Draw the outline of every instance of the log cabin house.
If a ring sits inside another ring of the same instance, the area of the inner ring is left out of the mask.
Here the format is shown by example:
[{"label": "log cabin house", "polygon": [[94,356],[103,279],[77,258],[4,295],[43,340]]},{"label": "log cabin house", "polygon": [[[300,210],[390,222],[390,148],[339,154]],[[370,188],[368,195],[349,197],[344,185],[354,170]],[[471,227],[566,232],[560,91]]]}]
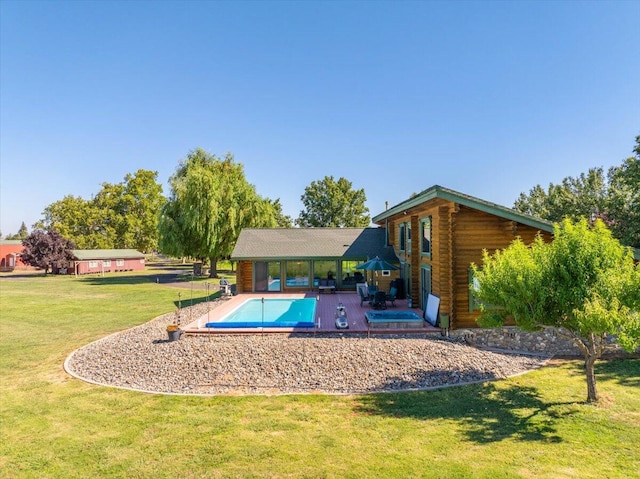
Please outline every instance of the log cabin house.
[{"label": "log cabin house", "polygon": [[483,250],[493,251],[505,248],[519,236],[525,243],[531,243],[539,233],[548,242],[552,239],[553,223],[519,213],[512,209],[435,185],[371,218],[373,222],[386,229],[389,243],[399,257],[401,268],[401,276],[409,293],[414,300],[414,306],[425,307],[427,295],[431,293],[440,297],[440,314],[449,314],[451,328],[475,328],[479,311],[473,297],[471,263],[481,265]]},{"label": "log cabin house", "polygon": [[231,258],[237,262],[237,292],[279,291],[312,289],[318,285],[318,280],[326,275],[337,275],[339,290],[355,289],[355,281],[349,280],[356,264],[378,256],[398,266],[399,271],[367,272],[369,282],[377,282],[380,289],[387,290],[392,282],[402,291],[401,295],[411,297],[413,307],[424,309],[429,293],[440,297],[440,314],[448,314],[451,328],[476,327],[477,310],[471,288],[471,263],[481,264],[483,250],[495,251],[506,247],[519,236],[528,244],[539,234],[551,241],[553,228],[552,223],[519,213],[509,208],[492,203],[436,185],[371,218],[378,228],[302,228],[280,229],[245,229],[241,233]]},{"label": "log cabin house", "polygon": [[[471,263],[481,266],[483,249],[491,253],[507,247],[518,237],[529,245],[539,233],[546,242],[553,239],[553,223],[520,213],[512,209],[440,186],[435,185],[373,217],[376,228],[324,228],[246,229],[242,231],[231,258],[237,262],[237,292],[254,292],[308,290],[317,288],[319,279],[331,273],[338,279],[337,290],[356,290],[353,276],[355,265],[377,256],[400,267],[399,271],[365,272],[368,283],[374,282],[383,290],[388,290],[392,282],[400,291],[399,298],[410,297],[414,308],[425,309],[429,293],[440,298],[439,315],[448,315],[450,328],[475,328],[479,310],[473,296]],[[640,260],[640,251],[634,250],[635,261]]]}]

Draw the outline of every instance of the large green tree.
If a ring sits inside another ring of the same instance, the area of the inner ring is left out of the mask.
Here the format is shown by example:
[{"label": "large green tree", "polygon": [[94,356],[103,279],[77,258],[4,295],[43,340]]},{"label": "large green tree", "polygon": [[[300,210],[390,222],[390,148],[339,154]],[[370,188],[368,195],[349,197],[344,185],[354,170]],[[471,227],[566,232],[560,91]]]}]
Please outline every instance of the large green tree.
[{"label": "large green tree", "polygon": [[162,194],[162,186],[157,183],[157,172],[140,169],[134,174],[127,174],[123,182],[117,184],[103,183],[101,191],[96,195],[93,201],[94,206],[105,215],[104,227],[112,231],[114,248],[131,248],[146,252],[156,250],[158,246],[158,227],[159,211],[166,201]]},{"label": "large green tree", "polygon": [[297,225],[303,227],[367,227],[370,223],[369,209],[365,206],[366,198],[364,189],[353,190],[351,182],[342,177],[335,181],[333,176],[325,176],[323,180],[315,181],[306,187],[301,199],[305,208],[296,220]]},{"label": "large green tree", "polygon": [[160,237],[160,250],[164,253],[179,257],[192,257],[203,261],[210,260],[210,277],[217,277],[217,261],[230,255],[241,230],[246,227],[272,227],[276,225],[274,207],[270,201],[259,196],[253,186],[246,181],[242,164],[235,163],[232,155],[228,154],[223,158],[219,158],[201,149],[196,149],[188,154],[187,158],[181,162],[170,179],[171,191],[170,197],[162,209],[159,223]]},{"label": "large green tree", "polygon": [[54,230],[64,237],[71,239],[79,249],[105,249],[114,247],[114,232],[107,219],[109,211],[102,210],[92,201],[71,195],[67,195],[62,199],[47,206],[43,212],[43,218],[34,225],[37,229],[48,230]]},{"label": "large green tree", "polygon": [[604,216],[617,238],[624,244],[640,249],[640,134],[636,138],[636,144],[634,150],[634,155],[625,160],[621,166],[613,167],[609,170],[609,184],[608,199]]},{"label": "large green tree", "polygon": [[538,184],[527,193],[521,193],[513,207],[518,211],[555,222],[568,218],[574,220],[585,218],[589,220],[602,219],[612,231],[614,236],[626,245],[640,248],[640,134],[636,139],[634,155],[625,160],[620,166],[611,167],[606,174],[602,168],[592,168],[576,177],[567,177],[558,185],[551,183],[546,190]]},{"label": "large green tree", "polygon": [[43,212],[43,217],[35,226],[41,229],[54,229],[65,237],[70,239],[81,249],[131,248],[146,252],[156,249],[158,242],[158,212],[166,200],[162,195],[162,187],[156,182],[157,172],[139,169],[134,175],[127,174],[123,182],[115,184],[103,183],[100,191],[90,200],[68,195],[62,199],[47,206]]},{"label": "large green tree", "polygon": [[591,228],[585,219],[574,222],[567,219],[555,226],[553,242],[547,243],[540,236],[528,247],[519,238],[507,248],[491,255],[484,251],[482,267],[474,265],[475,293],[481,302],[492,307],[481,307],[480,324],[484,326],[500,326],[510,317],[519,326],[527,330],[554,328],[562,335],[569,337],[584,355],[588,402],[598,401],[594,365],[596,360],[601,357],[608,335],[614,335],[625,349],[632,351],[640,344],[640,269],[634,264],[632,251],[612,237],[610,230],[598,219]]}]

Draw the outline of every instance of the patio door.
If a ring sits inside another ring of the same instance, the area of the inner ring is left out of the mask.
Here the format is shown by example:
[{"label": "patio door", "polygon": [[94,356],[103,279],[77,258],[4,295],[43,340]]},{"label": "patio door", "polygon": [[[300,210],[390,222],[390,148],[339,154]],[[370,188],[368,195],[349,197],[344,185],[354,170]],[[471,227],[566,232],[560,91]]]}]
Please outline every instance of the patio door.
[{"label": "patio door", "polygon": [[279,261],[271,262],[258,261],[254,263],[254,292],[265,292],[269,291],[274,292],[281,291],[281,264]]}]

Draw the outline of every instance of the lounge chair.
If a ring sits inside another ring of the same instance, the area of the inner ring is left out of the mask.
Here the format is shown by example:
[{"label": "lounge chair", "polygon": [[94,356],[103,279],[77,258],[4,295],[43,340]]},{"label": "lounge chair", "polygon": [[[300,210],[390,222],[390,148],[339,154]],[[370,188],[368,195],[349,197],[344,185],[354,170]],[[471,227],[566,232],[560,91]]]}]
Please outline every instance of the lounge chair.
[{"label": "lounge chair", "polygon": [[386,301],[392,302],[391,303],[394,307],[395,305],[395,301],[397,294],[397,288],[393,286],[392,286],[389,291],[390,292],[386,294]]},{"label": "lounge chair", "polygon": [[374,296],[373,300],[371,301],[371,305],[373,309],[386,309],[386,293],[383,291],[377,291]]}]

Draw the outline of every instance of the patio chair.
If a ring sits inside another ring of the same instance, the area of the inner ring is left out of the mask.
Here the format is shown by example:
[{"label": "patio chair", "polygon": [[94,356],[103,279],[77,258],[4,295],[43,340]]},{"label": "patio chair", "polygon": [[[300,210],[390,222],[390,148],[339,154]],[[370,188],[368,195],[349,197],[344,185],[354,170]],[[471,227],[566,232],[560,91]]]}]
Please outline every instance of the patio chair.
[{"label": "patio chair", "polygon": [[397,294],[397,288],[393,286],[392,286],[389,291],[390,292],[386,294],[386,301],[389,301],[395,308],[395,301]]},{"label": "patio chair", "polygon": [[370,298],[366,283],[362,283],[357,285],[357,290],[360,297],[360,306],[362,307],[363,304],[366,300],[366,302],[370,302]]},{"label": "patio chair", "polygon": [[374,309],[386,309],[386,293],[383,291],[377,291],[374,296],[373,300],[371,302],[371,307]]}]

